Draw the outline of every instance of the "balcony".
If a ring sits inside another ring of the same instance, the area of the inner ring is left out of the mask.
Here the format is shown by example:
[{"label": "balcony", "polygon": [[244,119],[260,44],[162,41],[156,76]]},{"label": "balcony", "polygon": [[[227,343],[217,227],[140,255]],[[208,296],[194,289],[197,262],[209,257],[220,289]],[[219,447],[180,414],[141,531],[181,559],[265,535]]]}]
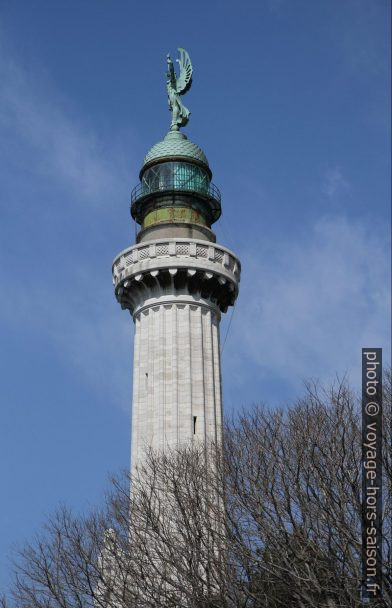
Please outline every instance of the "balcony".
[{"label": "balcony", "polygon": [[175,205],[179,203],[184,204],[184,200],[195,199],[205,210],[210,217],[212,223],[218,220],[221,214],[221,195],[219,189],[212,183],[201,182],[197,180],[179,180],[174,176],[159,182],[146,183],[144,180],[136,186],[132,191],[131,196],[131,212],[132,216],[140,225],[147,210],[143,210],[143,204],[154,200],[165,199],[160,206],[166,206]]}]

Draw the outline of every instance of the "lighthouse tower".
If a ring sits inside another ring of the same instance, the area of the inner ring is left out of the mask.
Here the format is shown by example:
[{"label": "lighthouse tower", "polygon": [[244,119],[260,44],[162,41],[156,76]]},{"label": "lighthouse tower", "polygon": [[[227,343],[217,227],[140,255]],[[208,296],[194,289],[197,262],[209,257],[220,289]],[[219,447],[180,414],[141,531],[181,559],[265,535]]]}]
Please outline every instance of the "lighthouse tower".
[{"label": "lighthouse tower", "polygon": [[192,80],[192,66],[187,51],[179,49],[180,75],[176,76],[172,61],[168,55],[167,91],[173,121],[166,136],[152,147],[145,157],[140,173],[140,181],[131,194],[131,215],[140,227],[135,244],[120,253],[113,262],[113,279],[116,297],[122,308],[130,311],[135,325],[133,375],[131,474],[142,464],[146,449],[164,450],[197,440],[206,441],[211,440],[220,441],[222,428],[222,395],[219,327],[221,315],[236,301],[240,276],[240,261],[230,250],[218,244],[211,227],[221,216],[221,197],[218,188],[211,182],[212,174],[207,158],[201,148],[189,140],[179,129],[188,122],[189,112],[179,99],[190,87]]}]

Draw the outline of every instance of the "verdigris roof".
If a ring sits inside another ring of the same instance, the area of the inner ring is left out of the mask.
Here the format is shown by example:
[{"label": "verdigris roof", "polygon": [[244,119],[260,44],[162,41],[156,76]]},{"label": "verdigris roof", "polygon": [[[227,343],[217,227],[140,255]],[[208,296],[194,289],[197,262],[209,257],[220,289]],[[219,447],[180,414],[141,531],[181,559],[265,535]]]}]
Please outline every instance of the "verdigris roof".
[{"label": "verdigris roof", "polygon": [[188,140],[186,136],[181,131],[169,131],[163,140],[155,144],[149,151],[144,159],[143,166],[155,160],[167,157],[172,157],[176,156],[187,157],[192,160],[196,160],[208,166],[208,161],[204,153],[200,147]]}]

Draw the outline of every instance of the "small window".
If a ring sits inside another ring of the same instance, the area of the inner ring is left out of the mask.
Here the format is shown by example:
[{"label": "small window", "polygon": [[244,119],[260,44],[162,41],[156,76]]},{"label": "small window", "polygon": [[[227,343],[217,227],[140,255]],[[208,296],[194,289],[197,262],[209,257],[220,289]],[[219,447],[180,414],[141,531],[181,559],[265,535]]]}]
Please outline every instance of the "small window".
[{"label": "small window", "polygon": [[195,436],[196,432],[196,424],[197,416],[193,416],[193,433]]}]

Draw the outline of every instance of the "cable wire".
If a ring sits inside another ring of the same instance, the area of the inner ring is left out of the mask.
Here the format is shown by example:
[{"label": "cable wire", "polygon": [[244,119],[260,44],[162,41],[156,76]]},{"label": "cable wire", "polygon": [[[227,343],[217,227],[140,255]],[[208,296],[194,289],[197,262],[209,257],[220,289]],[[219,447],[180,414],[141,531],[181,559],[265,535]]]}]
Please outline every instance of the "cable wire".
[{"label": "cable wire", "polygon": [[226,332],[225,336],[221,350],[221,355],[222,355],[226,342],[231,325],[234,313],[235,307],[235,305],[233,305],[233,309],[232,310],[231,315],[228,326]]}]

